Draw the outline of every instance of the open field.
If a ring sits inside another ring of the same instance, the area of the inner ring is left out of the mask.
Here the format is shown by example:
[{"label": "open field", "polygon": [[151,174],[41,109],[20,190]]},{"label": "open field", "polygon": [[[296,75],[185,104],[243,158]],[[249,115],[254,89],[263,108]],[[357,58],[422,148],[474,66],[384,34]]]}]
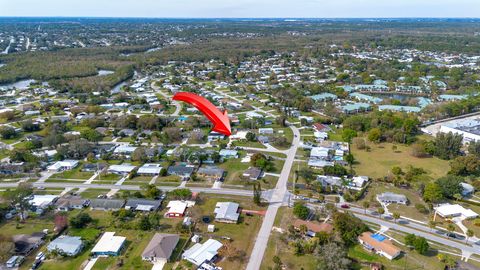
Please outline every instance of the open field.
[{"label": "open field", "polygon": [[450,168],[448,161],[441,160],[435,157],[429,158],[418,158],[411,156],[409,146],[397,145],[397,150],[393,152],[392,148],[393,144],[389,143],[384,143],[376,144],[371,143],[367,144],[371,147],[371,151],[360,150],[356,149],[355,145],[352,145],[351,150],[357,162],[353,167],[355,171],[358,175],[366,175],[372,178],[380,178],[388,175],[393,167],[396,166],[406,169],[409,165],[422,168],[426,171],[428,176],[433,179],[441,177],[447,174]]}]

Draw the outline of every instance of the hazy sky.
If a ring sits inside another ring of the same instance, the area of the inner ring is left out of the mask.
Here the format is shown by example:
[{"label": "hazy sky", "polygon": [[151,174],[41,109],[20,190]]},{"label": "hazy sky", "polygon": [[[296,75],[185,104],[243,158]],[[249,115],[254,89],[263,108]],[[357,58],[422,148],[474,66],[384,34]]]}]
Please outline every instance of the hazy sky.
[{"label": "hazy sky", "polygon": [[308,17],[312,18],[351,17],[359,18],[364,17],[480,17],[480,0],[0,0],[0,16],[77,16],[100,17],[213,17]]}]

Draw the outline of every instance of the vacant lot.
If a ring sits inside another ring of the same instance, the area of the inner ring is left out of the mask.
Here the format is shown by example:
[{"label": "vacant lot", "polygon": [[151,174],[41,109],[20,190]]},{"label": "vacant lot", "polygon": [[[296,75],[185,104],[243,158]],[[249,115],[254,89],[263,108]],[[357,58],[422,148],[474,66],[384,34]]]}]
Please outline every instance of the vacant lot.
[{"label": "vacant lot", "polygon": [[394,151],[392,148],[394,144],[386,143],[376,144],[370,143],[368,144],[371,148],[371,151],[358,150],[355,145],[352,145],[351,150],[358,163],[354,165],[354,169],[358,175],[366,175],[370,177],[377,178],[383,177],[389,174],[393,166],[398,166],[405,170],[409,165],[422,168],[427,171],[427,175],[434,179],[444,176],[451,169],[448,162],[434,157],[430,158],[417,158],[410,155],[410,146],[396,145],[397,149]]}]

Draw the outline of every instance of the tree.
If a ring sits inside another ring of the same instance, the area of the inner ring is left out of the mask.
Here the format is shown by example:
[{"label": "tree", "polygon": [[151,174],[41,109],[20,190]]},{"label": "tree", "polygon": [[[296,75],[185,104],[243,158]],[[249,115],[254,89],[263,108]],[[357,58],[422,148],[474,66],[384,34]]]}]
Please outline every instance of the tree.
[{"label": "tree", "polygon": [[428,225],[431,230],[435,229],[437,224],[437,222],[433,220],[429,220]]},{"label": "tree", "polygon": [[141,230],[146,231],[151,229],[152,227],[152,226],[149,219],[147,215],[143,215],[140,219],[138,223],[138,228]]},{"label": "tree", "polygon": [[468,145],[468,153],[469,155],[473,155],[477,157],[478,158],[480,158],[480,141],[470,141]]},{"label": "tree", "polygon": [[361,220],[349,213],[336,212],[332,214],[333,218],[333,225],[335,230],[339,235],[346,245],[349,246],[353,245],[357,243],[357,237],[362,233],[368,230],[368,226],[364,224]]},{"label": "tree", "polygon": [[396,222],[400,217],[400,214],[396,212],[394,212],[393,214],[392,212],[392,217],[393,217],[395,224]]},{"label": "tree", "polygon": [[146,198],[150,198],[153,199],[159,197],[161,194],[162,193],[160,189],[158,189],[155,185],[151,184],[147,184],[142,186],[142,189]]},{"label": "tree", "polygon": [[378,143],[379,142],[380,142],[382,134],[381,130],[378,128],[372,128],[368,133],[367,137],[369,141]]},{"label": "tree", "polygon": [[317,264],[317,270],[346,270],[351,269],[351,264],[352,264],[351,260],[347,257],[346,249],[342,246],[335,242],[331,242],[322,246],[319,250],[318,258],[319,257]]},{"label": "tree", "polygon": [[11,139],[16,137],[17,135],[17,133],[13,127],[7,126],[4,126],[0,127],[0,136],[4,139]]},{"label": "tree", "polygon": [[474,175],[479,175],[480,173],[480,160],[477,156],[473,155],[469,155],[465,156],[460,156],[450,161],[450,168],[451,166],[450,173],[452,174],[461,176]]},{"label": "tree", "polygon": [[33,189],[31,184],[29,183],[23,182],[18,185],[16,189],[10,190],[7,191],[9,192],[4,192],[2,196],[9,203],[11,207],[16,207],[20,208],[21,213],[20,217],[22,221],[24,218],[24,213],[30,206],[29,200],[24,199],[32,194],[33,194]]},{"label": "tree", "polygon": [[144,162],[148,160],[148,158],[146,154],[146,151],[144,147],[137,147],[133,152],[131,156],[132,161],[140,161]]},{"label": "tree", "polygon": [[429,245],[427,241],[424,237],[416,237],[416,238],[413,244],[415,250],[420,254],[424,255],[428,252],[429,248]]},{"label": "tree", "polygon": [[460,134],[455,134],[451,132],[445,133],[439,132],[441,133],[437,133],[434,143],[435,148],[434,153],[437,156],[442,159],[449,160],[454,158],[460,155],[460,150],[462,146],[463,136]]},{"label": "tree", "polygon": [[192,197],[192,193],[190,189],[186,188],[181,188],[170,191],[169,195],[170,194],[173,198],[178,199],[189,199]]},{"label": "tree", "polygon": [[256,137],[255,133],[251,132],[247,132],[246,137],[247,140],[252,142],[255,141],[256,141]]},{"label": "tree", "polygon": [[466,243],[468,242],[469,238],[473,237],[474,235],[474,234],[473,230],[469,229],[467,229],[466,234],[467,238],[466,236]]},{"label": "tree", "polygon": [[410,150],[410,154],[414,157],[420,158],[428,156],[427,155],[427,151],[426,153],[425,147],[423,144],[419,143],[415,143],[411,145]]},{"label": "tree", "polygon": [[70,225],[74,228],[78,229],[85,228],[89,223],[93,221],[89,214],[85,213],[79,213],[79,214],[75,216],[70,219]]},{"label": "tree", "polygon": [[362,205],[364,209],[364,213],[366,214],[366,210],[370,207],[370,202],[368,201],[363,201]]},{"label": "tree", "polygon": [[458,176],[451,175],[447,175],[438,179],[435,183],[438,185],[442,193],[443,197],[450,198],[454,198],[454,194],[461,194],[463,189],[460,183],[463,182],[463,178],[462,178]]},{"label": "tree", "polygon": [[81,137],[91,142],[97,142],[103,139],[103,135],[97,131],[93,129],[86,129],[81,131]]},{"label": "tree", "polygon": [[261,186],[259,182],[255,182],[253,185],[253,200],[255,204],[260,205],[261,203],[261,196],[262,192],[261,190]]},{"label": "tree", "polygon": [[355,156],[354,158],[353,154],[349,153],[345,156],[345,160],[349,165],[351,173],[353,169],[352,167],[355,161]]},{"label": "tree", "polygon": [[450,222],[447,226],[447,230],[449,233],[449,235],[450,237],[455,230],[455,225],[454,225],[451,223]]},{"label": "tree", "polygon": [[348,128],[344,128],[342,131],[342,139],[346,142],[351,143],[353,138],[355,138],[357,136],[357,132],[354,130]]},{"label": "tree", "polygon": [[381,215],[383,215],[385,212],[384,208],[382,207],[378,207],[376,211]]},{"label": "tree", "polygon": [[302,219],[302,220],[306,220],[308,216],[310,211],[309,211],[308,207],[306,207],[303,203],[297,202],[294,205],[293,212],[296,217]]},{"label": "tree", "polygon": [[437,183],[428,183],[425,187],[423,194],[423,199],[427,202],[433,203],[437,203],[443,199],[443,195],[442,190]]},{"label": "tree", "polygon": [[416,235],[414,234],[408,234],[404,237],[405,245],[412,247],[412,245],[413,247],[416,239]]}]

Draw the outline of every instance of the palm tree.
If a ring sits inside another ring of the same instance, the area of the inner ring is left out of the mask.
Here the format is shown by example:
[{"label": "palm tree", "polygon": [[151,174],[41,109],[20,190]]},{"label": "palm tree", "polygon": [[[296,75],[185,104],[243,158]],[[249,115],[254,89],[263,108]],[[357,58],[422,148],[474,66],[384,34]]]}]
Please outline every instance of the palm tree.
[{"label": "palm tree", "polygon": [[455,225],[454,225],[450,223],[450,224],[447,225],[447,230],[449,233],[449,237],[455,230]]},{"label": "palm tree", "polygon": [[461,194],[457,193],[452,196],[456,199],[456,201],[462,200],[461,199],[463,198]]},{"label": "palm tree", "polygon": [[470,229],[467,229],[466,234],[467,238],[466,239],[466,243],[467,243],[469,238],[473,236],[474,236],[474,232]]},{"label": "palm tree", "polygon": [[386,212],[385,211],[383,207],[379,207],[378,206],[377,211],[380,215],[382,215]]},{"label": "palm tree", "polygon": [[362,205],[364,209],[364,214],[366,214],[367,207],[368,209],[370,207],[370,203],[368,201],[364,201],[362,204]]},{"label": "palm tree", "polygon": [[429,228],[432,230],[436,228],[436,221],[432,220],[430,220],[428,224]]},{"label": "palm tree", "polygon": [[393,218],[395,223],[396,223],[396,221],[400,218],[400,214],[396,212],[395,211],[392,215]]}]

